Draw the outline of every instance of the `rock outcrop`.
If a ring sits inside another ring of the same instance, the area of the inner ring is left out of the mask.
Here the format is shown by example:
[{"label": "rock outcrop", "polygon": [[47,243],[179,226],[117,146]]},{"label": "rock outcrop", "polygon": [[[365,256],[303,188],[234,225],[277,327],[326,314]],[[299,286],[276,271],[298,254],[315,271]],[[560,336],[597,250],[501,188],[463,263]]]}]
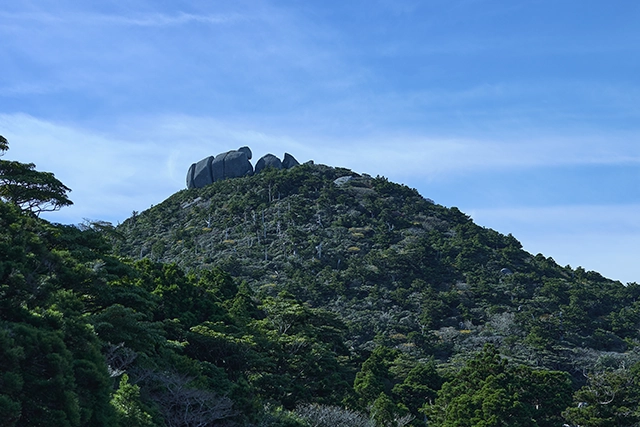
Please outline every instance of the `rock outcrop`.
[{"label": "rock outcrop", "polygon": [[[254,174],[254,169],[249,160],[252,158],[252,153],[249,147],[242,147],[238,149],[219,154],[216,157],[210,156],[191,165],[188,171],[186,179],[187,188],[201,188],[216,181],[223,180],[229,178],[235,178]],[[266,168],[287,169],[299,165],[298,161],[289,153],[285,153],[283,162],[273,154],[267,154],[258,160],[255,169],[255,174]]]},{"label": "rock outcrop", "polygon": [[252,155],[251,150],[247,147],[241,147],[240,149],[218,154],[216,157],[210,156],[196,163],[192,164],[188,171],[186,181],[188,188],[201,188],[216,181],[230,178],[234,178],[253,174],[253,167],[250,162]]},{"label": "rock outcrop", "polygon": [[299,163],[293,156],[288,153],[285,153],[284,156],[282,163],[282,167],[285,169],[288,169],[299,165]]},{"label": "rock outcrop", "polygon": [[275,155],[271,154],[267,154],[260,158],[256,164],[255,169],[257,174],[264,169],[269,168],[282,169],[283,167],[281,160],[276,157]]},{"label": "rock outcrop", "polygon": [[272,154],[267,154],[258,160],[255,167],[255,173],[257,173],[264,169],[269,167],[277,169],[288,169],[299,165],[299,163],[290,153],[285,153],[282,161]]}]

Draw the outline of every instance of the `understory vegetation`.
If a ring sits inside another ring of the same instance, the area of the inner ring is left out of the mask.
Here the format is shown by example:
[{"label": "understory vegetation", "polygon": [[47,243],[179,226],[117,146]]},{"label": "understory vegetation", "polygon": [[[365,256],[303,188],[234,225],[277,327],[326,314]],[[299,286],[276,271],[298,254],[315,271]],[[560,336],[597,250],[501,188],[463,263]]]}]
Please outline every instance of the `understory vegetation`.
[{"label": "understory vegetation", "polygon": [[[158,205],[132,216],[117,227],[98,221],[75,226],[50,223],[38,217],[39,212],[71,204],[63,184],[32,166],[0,162],[0,318],[0,426],[198,426],[231,425],[304,427],[503,426],[637,426],[640,422],[640,287],[634,283],[624,285],[583,269],[559,266],[550,258],[525,252],[515,237],[476,225],[464,212],[435,204],[408,187],[340,168],[307,164],[287,170],[267,170],[254,176],[216,182],[204,188],[180,191]],[[9,149],[3,137],[0,150]]]}]

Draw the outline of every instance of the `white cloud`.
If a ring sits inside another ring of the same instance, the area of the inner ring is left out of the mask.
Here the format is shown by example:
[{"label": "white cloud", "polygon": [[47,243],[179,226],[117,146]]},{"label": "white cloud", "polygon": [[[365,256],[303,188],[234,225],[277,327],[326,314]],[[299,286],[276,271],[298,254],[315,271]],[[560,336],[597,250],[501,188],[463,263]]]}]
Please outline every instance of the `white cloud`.
[{"label": "white cloud", "polygon": [[[127,211],[144,209],[184,187],[184,177],[190,164],[207,156],[244,146],[252,148],[255,161],[268,152],[280,157],[287,151],[302,162],[309,160],[331,165],[350,168],[356,172],[385,175],[395,181],[402,182],[419,179],[432,180],[455,174],[557,165],[640,163],[640,146],[630,143],[624,138],[590,139],[578,137],[561,139],[481,140],[443,138],[420,135],[396,135],[353,138],[309,135],[302,129],[281,130],[260,123],[252,124],[186,116],[155,116],[144,118],[129,118],[113,124],[104,124],[102,130],[83,129],[62,123],[51,123],[24,114],[0,115],[0,130],[10,141],[11,149],[7,156],[36,163],[39,169],[52,171],[73,190],[72,196],[84,210],[91,206],[94,216],[117,209]],[[129,206],[102,202],[117,195],[129,198]]]},{"label": "white cloud", "polygon": [[418,176],[433,180],[447,175],[476,172],[570,165],[640,163],[640,145],[630,142],[638,138],[627,139],[623,136],[602,138],[590,136],[575,136],[571,138],[545,137],[528,138],[521,135],[519,139],[501,138],[472,139],[437,137],[413,134],[400,136],[396,135],[383,136],[377,135],[367,138],[341,139],[331,140],[316,138],[309,140],[309,155],[326,163],[350,167],[356,171],[383,175],[403,180]]},{"label": "white cloud", "polygon": [[565,230],[582,231],[596,228],[602,230],[602,225],[609,224],[615,229],[640,233],[640,204],[624,204],[622,205],[578,205],[531,207],[519,207],[492,209],[479,209],[473,211],[471,215],[501,221],[505,220],[514,222],[527,223],[536,222],[543,229],[555,231],[559,228]]},{"label": "white cloud", "polygon": [[0,115],[0,130],[10,143],[10,149],[5,158],[35,163],[38,170],[51,171],[66,185],[72,189],[70,196],[76,205],[50,215],[52,220],[63,222],[80,222],[82,218],[122,220],[134,209],[140,210],[160,201],[172,184],[170,176],[165,166],[164,153],[147,144],[110,137],[86,130],[39,120],[27,115]]},{"label": "white cloud", "polygon": [[4,158],[35,163],[38,170],[50,171],[72,190],[70,197],[76,205],[48,215],[52,221],[77,223],[84,218],[109,220],[115,222],[124,220],[134,210],[143,210],[185,187],[186,172],[190,164],[207,156],[249,145],[254,153],[254,162],[265,153],[272,153],[281,158],[286,150],[302,161],[308,160],[300,156],[302,145],[290,139],[278,137],[250,129],[231,126],[213,120],[184,117],[157,117],[122,123],[107,131],[85,129],[62,123],[52,123],[24,114],[0,114],[0,133],[9,140],[10,149]]},{"label": "white cloud", "polygon": [[[72,189],[71,198],[76,205],[47,216],[51,221],[79,222],[84,218],[121,222],[134,210],[140,211],[160,202],[185,186],[185,174],[190,164],[210,155],[247,145],[251,147],[255,160],[269,152],[281,157],[286,150],[302,162],[313,159],[318,163],[348,167],[359,173],[381,174],[401,183],[421,176],[426,179],[458,173],[519,167],[528,167],[595,162],[639,161],[638,149],[620,139],[610,150],[598,138],[586,143],[580,138],[551,141],[530,141],[508,142],[415,137],[379,137],[374,140],[351,140],[301,136],[206,118],[183,116],[152,117],[116,123],[107,131],[84,129],[63,123],[53,123],[22,114],[0,115],[0,133],[9,139],[11,149],[5,158],[36,163],[38,169],[54,172],[58,178]],[[460,208],[471,215],[477,223],[517,237],[528,251],[552,256],[559,263],[599,271],[606,276],[626,282],[640,280],[640,267],[634,260],[640,235],[640,205],[524,207],[497,209],[474,209],[461,203]]]},{"label": "white cloud", "polygon": [[223,24],[245,19],[247,17],[237,13],[225,14],[196,14],[181,12],[171,14],[163,13],[133,13],[129,15],[103,14],[84,12],[63,11],[49,12],[40,10],[36,12],[19,12],[13,13],[0,11],[0,19],[10,22],[27,22],[45,24],[90,26],[104,24],[150,27],[159,27],[185,25],[190,23]]},{"label": "white cloud", "polygon": [[113,24],[149,27],[174,26],[192,23],[219,24],[234,22],[245,18],[238,14],[231,14],[227,15],[219,14],[199,15],[181,12],[173,15],[163,14],[157,13],[128,17],[112,15],[97,15],[83,16],[82,22],[113,23]]}]

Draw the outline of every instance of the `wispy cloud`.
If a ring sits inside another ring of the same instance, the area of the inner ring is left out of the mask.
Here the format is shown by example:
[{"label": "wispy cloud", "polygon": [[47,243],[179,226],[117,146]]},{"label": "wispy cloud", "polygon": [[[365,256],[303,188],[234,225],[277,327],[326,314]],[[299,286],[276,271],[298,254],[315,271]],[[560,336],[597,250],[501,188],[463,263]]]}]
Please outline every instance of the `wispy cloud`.
[{"label": "wispy cloud", "polygon": [[141,210],[171,194],[172,181],[166,168],[167,154],[159,148],[144,143],[108,136],[71,126],[43,121],[26,115],[0,115],[0,132],[9,140],[10,149],[5,157],[25,162],[34,162],[38,169],[52,172],[64,183],[72,189],[71,198],[75,202],[74,206],[51,215],[52,220],[64,222],[80,222],[82,218],[105,219],[116,221],[124,219],[132,209]]},{"label": "wispy cloud", "polygon": [[130,117],[102,127],[102,131],[90,130],[40,120],[24,114],[0,114],[0,128],[15,138],[16,152],[19,144],[39,146],[37,150],[25,150],[24,154],[55,150],[62,144],[67,153],[82,151],[88,136],[95,147],[102,147],[116,157],[120,151],[127,152],[133,146],[154,156],[172,149],[182,153],[181,157],[186,165],[203,157],[249,144],[257,155],[273,152],[288,151],[304,160],[314,159],[318,162],[348,167],[363,172],[421,175],[458,173],[462,171],[525,168],[587,164],[640,164],[640,146],[634,142],[640,135],[624,133],[617,135],[578,135],[563,137],[549,135],[530,137],[525,135],[493,138],[447,138],[425,132],[408,134],[385,132],[375,135],[342,137],[306,133],[303,128],[280,128],[260,122],[225,120],[184,115],[155,115],[140,118]]},{"label": "wispy cloud", "polygon": [[[639,149],[621,139],[609,152],[602,152],[603,141],[594,139],[588,145],[580,138],[557,141],[502,141],[460,140],[421,136],[401,136],[353,141],[317,135],[312,139],[271,128],[190,116],[157,116],[121,121],[102,131],[80,128],[71,124],[49,122],[22,114],[0,115],[0,133],[9,139],[11,148],[6,158],[37,163],[37,169],[51,171],[73,190],[71,196],[76,205],[48,216],[53,221],[78,222],[85,218],[122,222],[134,210],[143,210],[183,188],[186,171],[191,163],[210,155],[247,145],[253,149],[254,161],[268,152],[281,157],[286,150],[302,162],[312,159],[319,163],[352,168],[355,172],[385,175],[396,181],[442,178],[474,168],[479,171],[525,167],[535,168],[553,163],[574,164],[578,162],[616,162],[629,158],[640,163]],[[554,257],[558,262],[600,271],[607,276],[624,281],[640,280],[640,271],[624,264],[630,262],[627,252],[640,238],[640,205],[568,205],[537,207],[523,206],[500,209],[478,209],[461,202],[461,208],[472,216],[477,223],[514,235],[522,241],[526,250]],[[568,155],[581,149],[581,155]]]},{"label": "wispy cloud", "polygon": [[350,168],[355,171],[399,177],[420,176],[426,178],[477,171],[489,171],[570,165],[640,164],[640,146],[634,142],[640,137],[638,133],[621,132],[617,134],[595,135],[586,133],[563,136],[548,134],[531,136],[513,133],[475,138],[456,138],[446,137],[426,131],[410,133],[393,132],[376,129],[364,135],[338,135],[306,130],[305,125],[280,127],[269,122],[269,117],[262,119],[223,120],[185,115],[162,115],[124,122],[115,131],[118,137],[125,135],[136,141],[171,141],[171,145],[181,152],[186,164],[212,154],[248,144],[257,156],[269,152],[279,155],[286,150],[303,161],[313,159],[317,162]]},{"label": "wispy cloud", "polygon": [[[591,206],[611,187],[609,203],[640,200],[634,193],[635,168],[640,162],[640,95],[637,82],[639,34],[636,15],[605,6],[582,7],[579,1],[559,2],[461,0],[425,2],[413,0],[327,3],[244,0],[237,2],[80,2],[69,0],[6,2],[0,9],[0,55],[3,59],[0,92],[0,132],[11,140],[9,157],[37,163],[39,169],[52,171],[71,188],[76,205],[55,214],[58,221],[75,222],[85,217],[119,221],[183,188],[187,166],[207,156],[248,144],[256,155],[292,153],[300,161],[310,160],[386,177],[436,194],[425,194],[438,202],[464,205],[463,194],[471,201],[490,200],[476,206],[510,206],[522,200],[522,212],[477,211],[479,222],[502,221],[499,225],[529,218],[531,227],[569,233],[575,230],[561,219],[565,204],[581,203],[590,216],[579,220],[593,229],[606,229],[607,214],[629,229],[635,225],[616,215],[619,207],[605,213]],[[529,204],[562,204],[558,212],[528,210]],[[504,192],[494,189],[498,180],[514,180],[503,185]],[[555,184],[552,200],[545,191]],[[567,203],[564,190],[575,196]],[[580,208],[570,214],[580,219]],[[509,194],[508,204],[500,195]]]},{"label": "wispy cloud", "polygon": [[481,222],[498,222],[516,224],[536,224],[539,231],[555,233],[559,232],[580,234],[594,230],[599,230],[603,232],[610,232],[627,233],[636,235],[640,234],[640,204],[617,204],[615,205],[566,205],[535,207],[525,206],[504,208],[474,209],[467,213]]},{"label": "wispy cloud", "polygon": [[193,23],[216,24],[220,24],[236,22],[248,18],[239,14],[219,15],[199,15],[182,12],[174,15],[158,14],[159,13],[139,16],[129,17],[111,15],[97,15],[88,17],[90,21],[110,23],[122,25],[127,25],[147,27],[178,26]]},{"label": "wispy cloud", "polygon": [[129,15],[103,14],[83,12],[67,12],[57,13],[44,11],[32,12],[23,12],[13,13],[0,11],[0,20],[11,22],[27,22],[45,24],[57,24],[89,26],[99,24],[107,24],[131,26],[152,27],[178,26],[192,23],[219,24],[231,23],[246,19],[249,17],[237,13],[223,14],[198,14],[179,12],[173,14],[161,13],[134,13]]}]

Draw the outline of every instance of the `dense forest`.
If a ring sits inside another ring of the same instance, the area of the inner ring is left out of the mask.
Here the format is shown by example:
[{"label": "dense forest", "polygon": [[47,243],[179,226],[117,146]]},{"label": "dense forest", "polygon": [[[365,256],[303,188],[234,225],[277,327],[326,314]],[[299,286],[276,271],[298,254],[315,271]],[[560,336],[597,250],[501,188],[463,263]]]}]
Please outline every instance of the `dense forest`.
[{"label": "dense forest", "polygon": [[[34,165],[0,160],[0,426],[214,426],[353,427],[640,426],[640,285],[613,281],[585,269],[559,266],[550,258],[525,252],[515,237],[481,227],[457,209],[440,206],[404,185],[338,168],[308,163],[286,170],[266,170],[256,175],[216,182],[204,188],[181,191],[143,212],[135,212],[119,226],[97,221],[76,225],[55,224],[39,218],[40,212],[70,206],[69,189],[50,173],[37,171]],[[9,149],[7,140],[0,138],[0,153]]]}]

